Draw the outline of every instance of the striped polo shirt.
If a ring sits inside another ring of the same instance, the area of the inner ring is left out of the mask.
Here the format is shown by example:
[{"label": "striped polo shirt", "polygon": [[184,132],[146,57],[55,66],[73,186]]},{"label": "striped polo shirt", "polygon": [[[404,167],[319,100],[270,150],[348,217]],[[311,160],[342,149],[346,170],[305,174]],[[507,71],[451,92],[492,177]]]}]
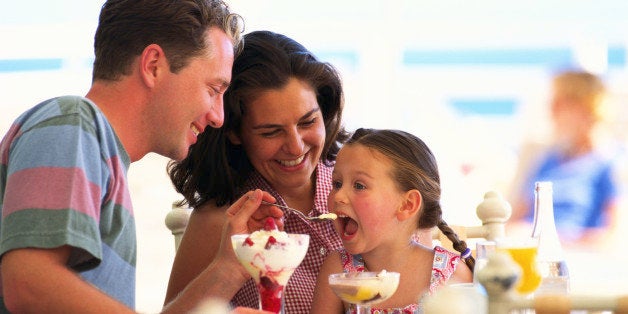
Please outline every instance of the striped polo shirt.
[{"label": "striped polo shirt", "polygon": [[111,126],[100,110],[88,99],[77,96],[65,96],[48,100],[34,107],[17,118],[0,144],[0,206],[2,213],[0,220],[0,254],[19,248],[53,248],[68,245],[74,248],[67,263],[68,267],[76,271],[80,276],[112,297],[134,309],[135,301],[136,234],[134,217],[126,177],[130,159]]}]

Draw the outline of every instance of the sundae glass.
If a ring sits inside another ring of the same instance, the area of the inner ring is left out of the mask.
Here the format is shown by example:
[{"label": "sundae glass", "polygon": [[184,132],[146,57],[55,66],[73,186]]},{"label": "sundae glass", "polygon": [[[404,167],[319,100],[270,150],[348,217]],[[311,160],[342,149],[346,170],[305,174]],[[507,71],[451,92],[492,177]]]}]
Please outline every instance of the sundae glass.
[{"label": "sundae glass", "polygon": [[347,303],[355,304],[357,314],[370,313],[370,305],[381,302],[393,295],[397,288],[399,283],[399,273],[395,272],[388,272],[383,270],[380,272],[356,272],[332,274],[328,279],[331,288],[337,296]]},{"label": "sundae glass", "polygon": [[254,279],[258,287],[261,309],[267,311],[275,313],[284,313],[283,306],[283,293],[288,280],[305,256],[309,243],[309,234],[290,234],[278,230],[273,220],[269,217],[266,221],[264,229],[248,234],[232,235],[231,240],[235,253],[239,261]]}]

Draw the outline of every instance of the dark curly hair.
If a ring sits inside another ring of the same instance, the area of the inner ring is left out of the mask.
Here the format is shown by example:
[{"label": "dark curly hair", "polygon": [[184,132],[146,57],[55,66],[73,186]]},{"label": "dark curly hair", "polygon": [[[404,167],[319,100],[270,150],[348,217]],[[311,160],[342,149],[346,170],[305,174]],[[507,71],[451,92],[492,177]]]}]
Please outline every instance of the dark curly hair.
[{"label": "dark curly hair", "polygon": [[292,77],[307,82],[314,90],[322,113],[326,132],[326,137],[321,159],[325,163],[332,164],[343,141],[347,138],[348,134],[341,125],[341,116],[343,108],[343,90],[339,74],[331,64],[319,61],[313,54],[300,44],[287,36],[267,31],[256,31],[245,35],[243,39],[244,43],[241,53],[234,61],[231,84],[224,96],[225,120],[224,126],[219,129],[207,129],[199,135],[197,143],[191,146],[188,156],[181,161],[171,161],[168,165],[168,173],[175,189],[185,197],[183,202],[195,208],[212,199],[220,206],[233,202],[238,196],[238,190],[254,169],[241,145],[234,145],[226,138],[229,132],[240,134],[242,116],[246,114],[247,106],[260,91],[283,88]]}]

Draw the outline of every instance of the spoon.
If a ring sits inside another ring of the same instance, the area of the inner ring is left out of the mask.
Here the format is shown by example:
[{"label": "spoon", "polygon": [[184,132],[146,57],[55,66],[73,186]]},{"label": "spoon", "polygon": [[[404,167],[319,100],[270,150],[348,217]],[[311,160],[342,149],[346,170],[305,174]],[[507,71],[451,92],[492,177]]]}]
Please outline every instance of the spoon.
[{"label": "spoon", "polygon": [[[333,220],[337,218],[337,215],[334,213],[325,213],[327,214],[322,214],[318,216],[314,217],[310,217],[304,216],[306,219],[314,221],[320,221],[324,220],[329,219]],[[290,210],[297,211],[299,211],[295,209],[290,207],[278,204],[269,202],[262,200],[262,204],[274,206]]]}]

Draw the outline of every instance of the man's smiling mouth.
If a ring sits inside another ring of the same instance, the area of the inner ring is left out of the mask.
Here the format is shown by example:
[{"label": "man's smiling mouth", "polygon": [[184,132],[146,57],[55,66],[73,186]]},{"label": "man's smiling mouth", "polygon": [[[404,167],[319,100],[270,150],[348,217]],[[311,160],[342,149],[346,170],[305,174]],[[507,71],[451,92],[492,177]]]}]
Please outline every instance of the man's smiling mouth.
[{"label": "man's smiling mouth", "polygon": [[201,130],[193,124],[192,123],[191,127],[190,127],[194,135],[197,136],[201,133]]}]

